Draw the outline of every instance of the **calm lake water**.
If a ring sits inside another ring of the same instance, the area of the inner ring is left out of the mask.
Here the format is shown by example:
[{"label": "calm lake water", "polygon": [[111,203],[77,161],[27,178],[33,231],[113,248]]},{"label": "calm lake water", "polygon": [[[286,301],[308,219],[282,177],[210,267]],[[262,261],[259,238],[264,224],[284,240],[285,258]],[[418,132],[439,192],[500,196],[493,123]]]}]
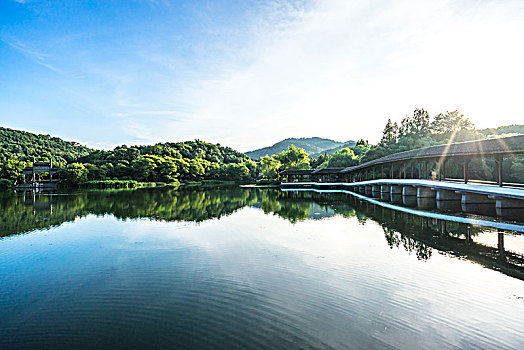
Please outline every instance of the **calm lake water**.
[{"label": "calm lake water", "polygon": [[450,222],[435,221],[393,211],[344,194],[294,193],[271,189],[224,188],[184,190],[150,189],[130,191],[102,191],[44,194],[21,193],[0,196],[0,348],[82,348],[291,349],[302,348],[369,349],[444,349],[449,348],[524,349],[524,236]]}]

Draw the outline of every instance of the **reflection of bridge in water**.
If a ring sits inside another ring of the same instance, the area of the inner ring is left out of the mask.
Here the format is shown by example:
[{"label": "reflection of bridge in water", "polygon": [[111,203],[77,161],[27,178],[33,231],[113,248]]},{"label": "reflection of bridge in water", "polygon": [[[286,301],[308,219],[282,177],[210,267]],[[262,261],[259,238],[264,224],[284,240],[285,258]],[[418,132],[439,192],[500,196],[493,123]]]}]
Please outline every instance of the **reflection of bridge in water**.
[{"label": "reflection of bridge in water", "polygon": [[[524,216],[524,191],[522,183],[504,183],[503,165],[504,159],[524,154],[524,135],[510,137],[466,142],[423,148],[394,154],[353,167],[312,170],[288,170],[281,172],[283,188],[313,188],[325,190],[346,190],[365,195],[372,198],[379,198],[383,201],[410,206],[417,206],[423,209],[438,209],[444,211],[449,211],[498,216],[521,221]],[[494,164],[495,181],[476,180],[476,184],[472,184],[470,178],[471,169],[470,164],[476,158],[485,161],[492,160]],[[462,167],[462,179],[446,177],[446,164],[450,161],[459,162]],[[433,166],[437,173],[439,181],[429,179],[428,166]]]},{"label": "reflection of bridge in water", "polygon": [[[524,280],[524,236],[498,233],[498,224],[507,229],[514,227],[524,230],[524,226],[512,225],[498,221],[490,221],[429,212],[382,202],[357,193],[308,189],[289,190],[245,188],[236,187],[224,189],[182,189],[178,190],[152,189],[112,191],[84,191],[68,194],[52,194],[24,192],[13,195],[0,195],[0,238],[44,229],[50,229],[88,215],[112,215],[122,220],[146,218],[158,221],[187,221],[198,222],[230,215],[243,207],[254,207],[294,223],[306,219],[320,219],[337,215],[356,217],[362,221],[373,219],[382,226],[387,241],[390,246],[403,247],[410,252],[414,252],[419,259],[429,259],[434,252],[432,248],[450,255],[468,259],[490,268]],[[493,228],[478,227],[484,222]],[[490,236],[491,243],[483,240]]]},{"label": "reflection of bridge in water", "polygon": [[[514,233],[508,233],[459,221],[452,221],[426,216],[421,216],[381,206],[364,199],[360,196],[356,196],[345,193],[324,192],[301,190],[297,191],[284,190],[290,196],[285,196],[280,200],[284,203],[288,201],[292,203],[307,203],[308,201],[337,208],[345,205],[356,210],[351,216],[355,215],[361,220],[370,219],[380,224],[384,231],[385,237],[391,247],[404,247],[407,251],[414,252],[419,259],[426,260],[430,258],[432,253],[432,248],[448,255],[466,259],[524,281],[524,252],[521,247],[506,243],[505,235],[513,236]],[[487,234],[491,240],[497,244],[484,243]],[[337,212],[344,216],[343,210]]]}]

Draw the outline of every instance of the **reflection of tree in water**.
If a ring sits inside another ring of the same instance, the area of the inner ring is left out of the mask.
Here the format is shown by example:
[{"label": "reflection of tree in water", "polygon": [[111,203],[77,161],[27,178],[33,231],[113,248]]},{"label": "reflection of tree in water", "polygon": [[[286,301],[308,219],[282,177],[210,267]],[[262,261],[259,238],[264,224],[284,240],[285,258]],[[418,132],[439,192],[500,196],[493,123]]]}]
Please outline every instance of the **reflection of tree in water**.
[{"label": "reflection of tree in water", "polygon": [[308,216],[311,203],[309,199],[304,200],[304,196],[290,196],[289,193],[279,191],[277,192],[265,192],[261,197],[261,207],[265,214],[273,213],[273,214],[286,219],[293,223],[306,219]]},{"label": "reflection of tree in water", "polygon": [[432,248],[451,256],[463,257],[519,278],[524,278],[524,258],[520,255],[504,251],[504,248],[489,247],[473,242],[470,238],[487,229],[473,227],[463,224],[429,219],[381,207],[347,194],[323,194],[312,192],[283,192],[277,189],[266,189],[227,187],[228,188],[202,189],[196,188],[175,190],[159,189],[84,191],[62,195],[45,195],[28,192],[15,195],[0,194],[0,237],[31,231],[37,229],[47,229],[89,214],[102,215],[110,214],[120,219],[148,218],[165,221],[187,221],[200,222],[229,215],[242,208],[248,206],[262,209],[265,213],[276,215],[293,223],[310,219],[319,219],[335,215],[346,217],[355,217],[362,226],[371,221],[378,223],[383,228],[385,239],[390,247],[401,248],[414,253],[418,260],[428,260],[432,255]]},{"label": "reflection of tree in water", "polygon": [[430,247],[412,237],[410,237],[395,230],[382,225],[384,231],[385,237],[388,244],[391,248],[400,248],[401,244],[406,251],[410,252],[415,252],[417,259],[422,260],[427,260],[432,256],[432,251]]},{"label": "reflection of tree in water", "polygon": [[210,190],[189,189],[180,191],[161,189],[125,190],[117,191],[85,191],[67,195],[45,195],[28,192],[15,195],[1,195],[0,204],[3,209],[0,213],[0,237],[39,229],[50,228],[89,214],[102,215],[110,214],[120,219],[148,218],[167,221],[190,221],[199,222],[228,215],[241,208],[259,201],[259,193],[255,190],[244,190],[237,187]]},{"label": "reflection of tree in water", "polygon": [[[259,207],[266,213],[272,213],[293,223],[310,218],[310,210],[315,203],[311,194],[305,192],[298,194],[286,193],[276,189],[241,188],[236,186],[211,189],[192,188],[175,190],[163,189],[113,190],[101,190],[81,191],[67,194],[36,194],[32,192],[23,192],[15,195],[7,194],[0,195],[0,204],[3,209],[0,213],[0,237],[40,229],[50,228],[89,214],[102,215],[113,215],[120,219],[148,218],[165,221],[186,221],[201,222],[209,219],[220,218],[246,206]],[[354,214],[354,210],[337,202],[337,209],[342,215],[349,216]],[[322,203],[321,208],[330,208],[329,203]]]},{"label": "reflection of tree in water", "polygon": [[6,194],[0,194],[0,206],[2,209],[0,212],[0,237],[40,229],[55,227],[65,222],[74,220],[76,217],[85,215],[90,212],[85,209],[87,204],[87,199],[83,196],[50,196],[28,192],[17,196]]}]

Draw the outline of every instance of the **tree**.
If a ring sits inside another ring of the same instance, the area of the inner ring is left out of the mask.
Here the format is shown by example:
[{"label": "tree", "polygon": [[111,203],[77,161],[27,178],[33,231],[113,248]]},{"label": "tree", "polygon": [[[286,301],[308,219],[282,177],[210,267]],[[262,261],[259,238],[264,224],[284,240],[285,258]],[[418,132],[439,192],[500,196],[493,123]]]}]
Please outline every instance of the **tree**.
[{"label": "tree", "polygon": [[270,156],[265,156],[259,159],[260,165],[260,171],[263,177],[269,179],[273,179],[277,178],[278,174],[278,170],[279,170],[281,166],[281,162],[273,156]]},{"label": "tree", "polygon": [[94,180],[102,180],[106,178],[106,169],[104,166],[100,167],[96,166],[98,165],[90,164],[86,164],[85,167],[86,167],[88,171],[87,178],[89,181]]},{"label": "tree", "polygon": [[135,160],[132,164],[132,168],[133,178],[140,181],[152,181],[153,176],[155,171],[157,167],[157,163],[154,161],[156,156],[149,155],[145,156],[141,156]]},{"label": "tree", "polygon": [[429,113],[425,110],[421,108],[414,109],[413,117],[411,123],[410,133],[417,136],[422,137],[427,136],[430,132],[430,118]]},{"label": "tree", "polygon": [[133,147],[131,148],[127,148],[127,146],[123,145],[122,146],[116,147],[114,151],[114,155],[115,159],[120,160],[125,160],[131,162],[135,160],[140,156],[140,152],[138,148]]},{"label": "tree", "polygon": [[316,159],[312,159],[310,160],[310,164],[311,168],[315,169],[328,160],[330,156],[327,155],[327,152],[324,153],[319,155]]},{"label": "tree", "polygon": [[177,172],[178,169],[174,158],[169,157],[165,157],[158,167],[158,176],[157,180],[165,182],[171,182],[175,181],[178,175]]},{"label": "tree", "polygon": [[220,166],[217,170],[219,179],[237,181],[242,181],[246,180],[250,178],[250,172],[247,166],[241,163],[240,164],[234,163],[224,164]]},{"label": "tree", "polygon": [[203,176],[205,173],[205,169],[204,164],[202,159],[195,158],[197,159],[191,159],[189,163],[189,174],[194,178]]},{"label": "tree", "polygon": [[26,163],[21,162],[16,159],[7,159],[6,161],[0,164],[0,178],[7,179],[16,185],[17,184],[23,181],[23,169]]},{"label": "tree", "polygon": [[474,127],[473,123],[467,118],[463,114],[459,114],[458,110],[450,112],[448,111],[444,114],[441,113],[436,116],[431,124],[431,131],[435,134],[449,134],[464,130],[472,130]]},{"label": "tree", "polygon": [[283,169],[309,169],[310,167],[309,158],[307,153],[301,148],[297,148],[293,145],[290,145],[287,151],[283,151],[279,154],[274,157],[281,162]]},{"label": "tree", "polygon": [[0,179],[0,191],[3,191],[11,189],[13,186],[14,185],[12,181],[7,179]]},{"label": "tree", "polygon": [[327,163],[327,167],[347,167],[356,165],[360,162],[358,158],[351,149],[347,148],[343,148],[333,154]]},{"label": "tree", "polygon": [[392,123],[391,119],[388,119],[388,121],[383,131],[383,135],[381,141],[380,140],[380,145],[386,147],[397,142],[398,140],[399,129],[397,124],[396,123]]},{"label": "tree", "polygon": [[79,163],[68,164],[64,169],[63,167],[59,172],[59,177],[61,182],[68,185],[78,185],[79,183],[87,181],[88,170],[83,164]]},{"label": "tree", "polygon": [[248,160],[242,163],[242,164],[246,166],[248,168],[249,172],[251,178],[256,178],[256,177],[258,173],[258,168],[256,162],[255,162],[251,160]]}]

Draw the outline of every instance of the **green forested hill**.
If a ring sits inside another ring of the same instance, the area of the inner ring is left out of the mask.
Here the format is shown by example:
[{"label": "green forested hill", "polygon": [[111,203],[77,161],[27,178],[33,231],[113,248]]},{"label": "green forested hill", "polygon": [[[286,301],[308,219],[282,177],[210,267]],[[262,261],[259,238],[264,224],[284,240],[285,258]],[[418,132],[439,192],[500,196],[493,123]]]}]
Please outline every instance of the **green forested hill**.
[{"label": "green forested hill", "polygon": [[132,146],[128,147],[125,145],[120,146],[111,151],[94,150],[87,155],[79,158],[78,161],[84,163],[92,163],[92,164],[124,161],[131,162],[141,156],[147,156],[170,157],[174,159],[187,159],[185,160],[197,159],[211,163],[225,164],[238,163],[242,163],[250,160],[248,156],[229,147],[225,147],[218,144],[207,143],[199,140],[173,143],[160,143],[153,145]]},{"label": "green forested hill", "polygon": [[104,151],[98,150],[78,159],[77,162],[85,165],[87,180],[125,179],[126,180],[171,182],[179,180],[233,180],[244,181],[256,177],[256,164],[244,154],[227,147],[196,140],[176,143],[159,143],[154,145],[136,146],[120,146],[111,151]]},{"label": "green forested hill", "polygon": [[502,126],[495,128],[490,128],[479,130],[480,133],[486,136],[495,135],[519,134],[524,134],[524,125],[520,125],[514,124],[512,125]]},{"label": "green forested hill", "polygon": [[356,143],[355,141],[348,141],[336,147],[324,150],[318,153],[312,154],[310,154],[310,158],[317,158],[321,155],[326,155],[330,156],[339,151],[345,148],[350,148],[355,147]]},{"label": "green forested hill", "polygon": [[63,182],[74,185],[87,181],[99,181],[132,180],[150,182],[175,182],[179,180],[231,180],[246,181],[257,176],[256,165],[248,156],[229,147],[203,142],[199,140],[173,143],[159,143],[154,145],[130,146],[123,145],[109,151],[91,149],[47,135],[38,135],[22,131],[0,128],[0,179],[6,179],[15,184],[27,181],[21,171],[33,157],[51,159],[64,165],[59,176]]},{"label": "green forested hill", "polygon": [[304,149],[306,153],[313,154],[322,153],[323,151],[341,146],[346,143],[317,137],[313,137],[311,138],[289,138],[279,142],[271,146],[252,151],[246,152],[248,156],[255,160],[268,155],[277,154],[288,149],[288,147],[292,145]]},{"label": "green forested hill", "polygon": [[91,150],[78,144],[79,143],[65,141],[59,138],[41,134],[35,134],[28,132],[0,127],[0,163],[8,159],[15,158],[21,161],[30,160],[34,157],[41,158],[49,158],[59,162],[71,162],[82,156],[87,155]]}]

